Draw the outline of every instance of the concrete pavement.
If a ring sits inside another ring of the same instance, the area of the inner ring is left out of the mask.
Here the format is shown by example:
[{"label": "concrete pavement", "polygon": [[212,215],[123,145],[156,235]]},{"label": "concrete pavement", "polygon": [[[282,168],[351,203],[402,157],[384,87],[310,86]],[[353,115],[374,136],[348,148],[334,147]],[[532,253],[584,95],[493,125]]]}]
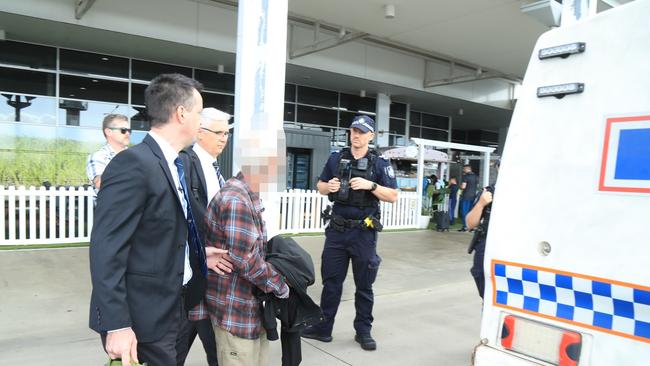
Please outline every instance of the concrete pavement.
[{"label": "concrete pavement", "polygon": [[[303,366],[370,365],[442,365],[447,366],[468,365],[471,351],[479,339],[481,303],[470,275],[471,256],[466,254],[466,248],[471,236],[465,233],[439,233],[432,231],[380,233],[378,251],[383,260],[375,286],[375,299],[373,335],[379,344],[375,352],[363,351],[354,340],[352,321],[354,317],[354,283],[350,272],[346,281],[331,344],[306,339],[302,341]],[[102,365],[106,359],[97,335],[87,328],[90,285],[87,248],[26,251],[0,251],[0,364],[40,365],[65,362],[68,366]],[[319,269],[324,236],[295,238],[310,254]],[[206,365],[205,357],[198,337],[186,362],[187,366]],[[271,343],[270,366],[281,365],[280,341]],[[321,288],[319,275],[316,284],[309,289],[310,295],[319,303]]]}]

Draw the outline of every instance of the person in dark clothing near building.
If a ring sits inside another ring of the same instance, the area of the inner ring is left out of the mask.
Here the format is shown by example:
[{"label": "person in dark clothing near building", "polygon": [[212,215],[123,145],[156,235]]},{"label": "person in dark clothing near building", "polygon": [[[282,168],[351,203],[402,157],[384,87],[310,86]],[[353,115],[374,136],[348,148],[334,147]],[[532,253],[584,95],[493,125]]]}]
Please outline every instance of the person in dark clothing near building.
[{"label": "person in dark clothing near building", "polygon": [[364,350],[376,350],[376,341],[371,337],[373,297],[372,285],[375,281],[381,258],[376,254],[377,232],[381,230],[379,201],[395,202],[397,198],[396,179],[390,163],[368,147],[368,143],[374,138],[375,122],[369,116],[359,115],[353,119],[350,130],[351,147],[331,154],[319,178],[317,186],[320,194],[327,194],[334,203],[331,216],[328,210],[324,213],[325,219],[329,219],[329,224],[325,231],[326,238],[322,258],[321,273],[324,287],[322,292],[320,305],[325,319],[323,323],[307,329],[302,333],[303,337],[331,343],[334,320],[340,302],[343,284],[351,260],[356,289],[355,296],[356,316],[354,320],[354,327],[356,331],[355,341],[359,343]]},{"label": "person in dark clothing near building", "polygon": [[461,185],[462,192],[461,197],[460,205],[463,227],[458,231],[468,231],[467,227],[466,216],[471,209],[473,204],[476,197],[476,193],[478,181],[478,177],[473,173],[470,164],[463,165],[463,171],[464,173]]},{"label": "person in dark clothing near building", "polygon": [[457,179],[455,177],[451,177],[449,181],[448,190],[449,188],[449,207],[450,225],[454,224],[456,206],[457,204],[458,192],[459,188],[457,183]]},{"label": "person in dark clothing near building", "polygon": [[[489,227],[489,223],[495,186],[494,184],[485,187],[479,199],[467,216],[466,220],[467,224],[470,229],[476,229],[471,243],[468,249],[468,254],[474,252],[473,265],[470,271],[475,281],[480,297],[484,297],[485,278],[484,269],[484,255],[487,235]],[[497,160],[494,165],[498,173],[500,161]]]}]

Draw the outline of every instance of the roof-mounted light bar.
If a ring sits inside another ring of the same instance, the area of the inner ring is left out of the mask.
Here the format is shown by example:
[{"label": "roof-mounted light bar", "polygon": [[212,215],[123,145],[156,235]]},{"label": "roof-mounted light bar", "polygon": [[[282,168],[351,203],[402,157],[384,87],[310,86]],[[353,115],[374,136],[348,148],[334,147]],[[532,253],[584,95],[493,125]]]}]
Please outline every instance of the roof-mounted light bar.
[{"label": "roof-mounted light bar", "polygon": [[584,83],[570,83],[566,84],[562,84],[549,86],[539,87],[537,90],[537,98],[553,96],[559,99],[563,98],[566,94],[575,94],[582,93],[584,89]]},{"label": "roof-mounted light bar", "polygon": [[569,57],[570,55],[584,52],[586,48],[586,43],[582,42],[577,42],[575,43],[567,44],[553,47],[545,48],[539,50],[538,56],[540,60],[552,58],[556,57],[565,58]]}]

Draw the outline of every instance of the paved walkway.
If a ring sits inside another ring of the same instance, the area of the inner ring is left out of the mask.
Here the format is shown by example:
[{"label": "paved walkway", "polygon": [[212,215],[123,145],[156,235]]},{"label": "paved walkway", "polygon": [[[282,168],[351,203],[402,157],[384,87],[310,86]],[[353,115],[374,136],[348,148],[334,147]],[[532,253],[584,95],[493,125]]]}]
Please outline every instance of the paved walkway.
[{"label": "paved walkway", "polygon": [[[373,335],[379,344],[376,352],[363,351],[353,339],[354,285],[350,272],[344,287],[343,298],[335,324],[332,344],[303,339],[303,366],[372,365],[426,366],[433,365],[455,366],[468,365],[472,348],[478,341],[480,323],[481,303],[468,270],[471,265],[471,257],[465,253],[470,234],[453,232],[414,231],[380,234],[379,253],[383,260],[375,287],[375,303]],[[100,365],[106,362],[98,337],[87,328],[88,308],[90,289],[87,248],[23,251],[0,251],[0,364],[40,365],[57,363],[72,366]],[[312,255],[316,268],[320,268],[320,257],[324,236],[296,238]],[[206,365],[198,338],[191,351],[186,366]],[[281,365],[280,341],[271,343],[270,366]],[[321,290],[319,277],[309,292],[318,302]]]}]

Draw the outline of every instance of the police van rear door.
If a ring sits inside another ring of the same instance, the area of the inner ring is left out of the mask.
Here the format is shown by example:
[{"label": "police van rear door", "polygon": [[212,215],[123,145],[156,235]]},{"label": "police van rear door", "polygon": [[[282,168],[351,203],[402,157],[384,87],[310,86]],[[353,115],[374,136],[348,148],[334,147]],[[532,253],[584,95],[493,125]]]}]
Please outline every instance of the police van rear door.
[{"label": "police van rear door", "polygon": [[646,365],[650,364],[650,183],[650,1],[639,0],[604,12],[573,25],[552,30],[541,36],[532,55],[509,130],[496,189],[485,258],[486,288],[481,334],[484,344],[476,350],[475,365]]}]

